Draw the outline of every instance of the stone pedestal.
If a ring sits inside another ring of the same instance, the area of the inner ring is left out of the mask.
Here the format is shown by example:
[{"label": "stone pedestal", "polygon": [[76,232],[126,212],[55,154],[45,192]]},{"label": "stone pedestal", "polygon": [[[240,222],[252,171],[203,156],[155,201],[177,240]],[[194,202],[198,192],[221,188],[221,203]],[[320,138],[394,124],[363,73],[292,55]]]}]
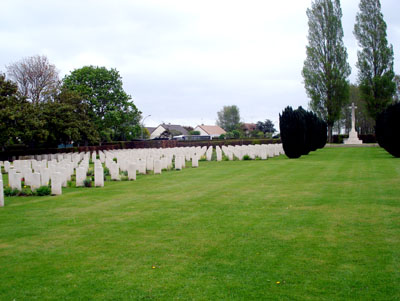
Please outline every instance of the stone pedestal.
[{"label": "stone pedestal", "polygon": [[348,139],[344,139],[344,144],[361,144],[363,143],[362,140],[359,139],[358,136],[357,132],[352,130],[349,134],[349,138]]}]

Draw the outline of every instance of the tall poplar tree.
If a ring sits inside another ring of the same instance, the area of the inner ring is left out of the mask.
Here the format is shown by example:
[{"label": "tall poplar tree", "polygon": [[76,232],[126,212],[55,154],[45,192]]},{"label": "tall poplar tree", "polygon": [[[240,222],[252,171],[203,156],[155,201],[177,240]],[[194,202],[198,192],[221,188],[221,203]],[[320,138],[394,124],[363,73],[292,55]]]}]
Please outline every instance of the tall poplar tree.
[{"label": "tall poplar tree", "polygon": [[361,92],[361,96],[366,101],[368,111],[371,117],[376,119],[377,115],[381,112],[393,101],[393,97],[396,91],[396,85],[394,81],[393,61],[394,59],[392,45],[388,45],[386,31],[387,27],[381,12],[381,5],[379,0],[361,0],[359,6],[360,11],[357,13],[354,34],[361,49],[358,52],[358,60],[356,65],[358,69],[358,79]]},{"label": "tall poplar tree", "polygon": [[309,31],[308,32],[308,45],[306,49],[307,57],[304,63],[302,73],[307,94],[311,99],[309,105],[314,112],[328,124],[328,140],[332,142],[332,129],[335,121],[340,118],[342,107],[348,103],[349,95],[349,83],[347,79],[351,72],[351,68],[347,62],[347,52],[343,42],[343,30],[341,20],[342,16],[342,12],[339,0],[315,0],[307,11]]}]

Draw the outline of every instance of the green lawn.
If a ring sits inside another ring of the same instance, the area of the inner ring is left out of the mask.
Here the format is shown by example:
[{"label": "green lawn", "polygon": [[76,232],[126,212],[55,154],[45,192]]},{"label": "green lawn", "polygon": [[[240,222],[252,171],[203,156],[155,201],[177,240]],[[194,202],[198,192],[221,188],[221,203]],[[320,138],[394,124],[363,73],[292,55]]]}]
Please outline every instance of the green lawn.
[{"label": "green lawn", "polygon": [[137,299],[254,300],[400,300],[400,159],[393,158],[381,148],[366,148],[327,148],[295,160],[290,160],[283,156],[265,161],[200,162],[200,168],[168,172],[158,175],[139,176],[136,182],[106,182],[105,188],[67,188],[60,197],[20,197],[6,198],[6,206],[0,209],[0,300],[122,300]]}]

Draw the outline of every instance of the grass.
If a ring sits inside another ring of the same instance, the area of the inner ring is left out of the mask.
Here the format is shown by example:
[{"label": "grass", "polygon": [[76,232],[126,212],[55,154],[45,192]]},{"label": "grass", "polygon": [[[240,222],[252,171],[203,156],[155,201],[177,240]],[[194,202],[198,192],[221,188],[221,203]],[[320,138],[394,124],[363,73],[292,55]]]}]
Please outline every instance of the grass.
[{"label": "grass", "polygon": [[0,209],[0,300],[7,300],[161,300],[181,299],[192,300],[400,300],[400,160],[392,157],[380,148],[327,148],[295,160],[290,160],[283,156],[265,161],[200,162],[200,168],[166,172],[161,175],[139,176],[135,182],[107,182],[105,188],[66,188],[59,197],[18,197],[6,198],[6,207]]}]

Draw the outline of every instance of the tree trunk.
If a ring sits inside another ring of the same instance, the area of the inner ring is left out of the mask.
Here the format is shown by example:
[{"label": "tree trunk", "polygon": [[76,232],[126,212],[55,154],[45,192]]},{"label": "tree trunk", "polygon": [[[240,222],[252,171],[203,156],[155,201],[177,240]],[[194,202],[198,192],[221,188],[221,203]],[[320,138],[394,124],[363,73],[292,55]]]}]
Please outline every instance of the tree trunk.
[{"label": "tree trunk", "polygon": [[332,131],[333,127],[332,125],[328,125],[328,143],[332,143]]}]

